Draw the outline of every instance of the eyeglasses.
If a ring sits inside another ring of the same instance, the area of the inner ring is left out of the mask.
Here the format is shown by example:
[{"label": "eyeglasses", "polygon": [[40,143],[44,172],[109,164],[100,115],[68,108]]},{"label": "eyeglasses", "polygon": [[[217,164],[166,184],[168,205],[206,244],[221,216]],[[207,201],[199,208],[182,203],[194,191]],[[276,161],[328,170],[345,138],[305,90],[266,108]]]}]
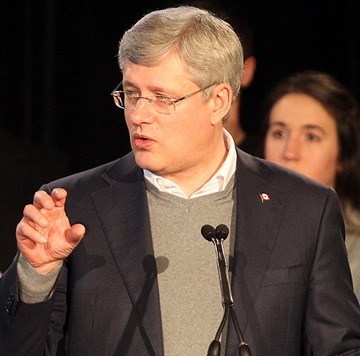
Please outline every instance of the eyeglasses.
[{"label": "eyeglasses", "polygon": [[170,114],[175,111],[176,107],[175,104],[184,100],[190,97],[207,89],[216,84],[214,83],[196,91],[177,99],[163,95],[155,95],[148,97],[141,96],[137,93],[131,90],[119,90],[119,88],[122,88],[122,82],[120,82],[111,94],[117,107],[124,109],[131,109],[135,107],[139,99],[144,99],[148,101],[158,113],[166,114]]}]

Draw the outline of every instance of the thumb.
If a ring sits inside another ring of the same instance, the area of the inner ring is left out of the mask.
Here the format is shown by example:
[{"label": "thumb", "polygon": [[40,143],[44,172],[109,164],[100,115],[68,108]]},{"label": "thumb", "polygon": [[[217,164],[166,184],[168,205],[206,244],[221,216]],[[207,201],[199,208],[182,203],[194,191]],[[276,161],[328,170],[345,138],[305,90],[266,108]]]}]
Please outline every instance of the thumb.
[{"label": "thumb", "polygon": [[74,224],[65,232],[65,236],[68,242],[74,247],[75,247],[79,244],[83,237],[86,231],[84,225],[80,224]]}]

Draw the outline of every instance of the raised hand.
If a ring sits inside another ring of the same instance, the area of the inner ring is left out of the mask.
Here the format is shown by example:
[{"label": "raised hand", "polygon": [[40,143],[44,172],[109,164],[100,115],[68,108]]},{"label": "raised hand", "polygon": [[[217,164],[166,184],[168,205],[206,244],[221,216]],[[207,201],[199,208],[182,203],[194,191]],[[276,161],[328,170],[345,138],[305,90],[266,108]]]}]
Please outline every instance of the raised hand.
[{"label": "raised hand", "polygon": [[29,264],[36,269],[38,273],[47,274],[62,262],[74,249],[78,245],[85,233],[85,227],[81,224],[75,224],[71,226],[65,211],[65,205],[67,194],[66,190],[61,188],[57,188],[52,191],[50,195],[43,191],[39,191],[34,194],[33,204],[25,205],[22,219],[17,226],[16,231],[16,236],[19,249]]}]

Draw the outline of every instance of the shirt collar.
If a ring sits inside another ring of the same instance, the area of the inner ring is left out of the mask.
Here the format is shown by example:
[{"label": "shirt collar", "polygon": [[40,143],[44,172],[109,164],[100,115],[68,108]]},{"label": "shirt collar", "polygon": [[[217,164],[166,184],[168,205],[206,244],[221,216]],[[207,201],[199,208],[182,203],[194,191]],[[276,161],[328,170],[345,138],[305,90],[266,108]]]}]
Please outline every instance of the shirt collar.
[{"label": "shirt collar", "polygon": [[188,198],[179,186],[170,180],[154,174],[146,169],[143,170],[145,178],[160,191],[175,195],[186,199],[193,198],[221,191],[225,189],[236,168],[236,151],[234,142],[232,137],[228,131],[224,129],[224,133],[225,143],[228,150],[227,156],[223,164],[210,180],[197,191],[195,192]]}]

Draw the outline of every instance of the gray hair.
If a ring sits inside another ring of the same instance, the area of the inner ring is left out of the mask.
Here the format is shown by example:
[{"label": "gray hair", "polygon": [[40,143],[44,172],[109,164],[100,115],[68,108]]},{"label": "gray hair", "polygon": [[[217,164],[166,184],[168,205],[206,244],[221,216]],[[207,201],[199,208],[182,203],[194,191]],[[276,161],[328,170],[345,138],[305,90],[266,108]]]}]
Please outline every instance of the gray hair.
[{"label": "gray hair", "polygon": [[[151,66],[156,65],[168,55],[174,53],[178,55],[184,64],[192,79],[198,86],[202,88],[214,83],[228,83],[232,88],[234,101],[240,89],[240,85],[243,69],[243,50],[238,37],[229,24],[208,11],[189,6],[180,6],[151,12],[146,15],[124,34],[120,42],[118,57],[120,69],[124,70],[126,60],[136,64]],[[205,97],[210,94],[204,93]]]}]

